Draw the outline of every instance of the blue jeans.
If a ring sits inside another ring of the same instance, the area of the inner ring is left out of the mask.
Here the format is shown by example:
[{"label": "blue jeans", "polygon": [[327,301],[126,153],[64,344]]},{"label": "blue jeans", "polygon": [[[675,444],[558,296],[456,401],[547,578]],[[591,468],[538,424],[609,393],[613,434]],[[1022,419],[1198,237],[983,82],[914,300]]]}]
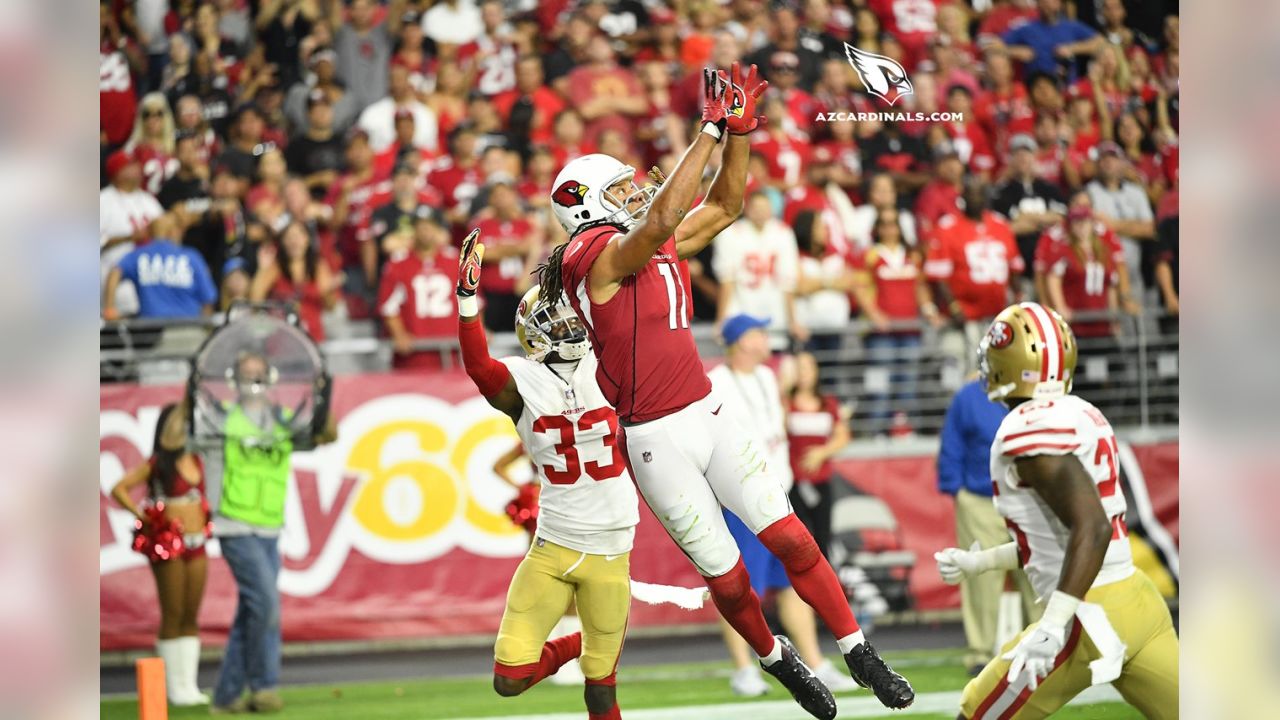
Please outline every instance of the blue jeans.
[{"label": "blue jeans", "polygon": [[919,372],[921,337],[917,334],[874,333],[867,336],[864,341],[869,361],[876,365],[885,366],[890,369],[891,390],[889,394],[874,393],[870,399],[871,410],[870,415],[874,420],[885,423],[895,410],[903,410],[909,412],[916,397],[916,388]]},{"label": "blue jeans", "polygon": [[280,600],[277,585],[281,564],[277,537],[248,536],[219,537],[222,555],[229,565],[238,587],[238,602],[214,693],[213,704],[224,706],[232,704],[243,694],[246,686],[254,691],[276,687],[279,683],[281,656]]}]

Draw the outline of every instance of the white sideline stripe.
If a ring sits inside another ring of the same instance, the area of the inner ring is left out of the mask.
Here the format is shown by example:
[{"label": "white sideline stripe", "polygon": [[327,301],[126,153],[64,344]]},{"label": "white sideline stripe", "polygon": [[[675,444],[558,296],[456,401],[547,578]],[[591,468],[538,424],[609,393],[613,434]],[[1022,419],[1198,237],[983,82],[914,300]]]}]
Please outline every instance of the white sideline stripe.
[{"label": "white sideline stripe", "polygon": [[[745,717],[754,720],[804,720],[810,717],[791,700],[749,702],[635,710],[626,710],[626,720],[740,720]],[[856,697],[846,694],[836,696],[839,709],[838,718],[870,718],[891,715],[896,718],[917,715],[958,712],[961,698],[961,691],[944,691],[919,694],[910,709],[894,711],[886,708],[873,697],[860,692]],[[1089,688],[1071,701],[1070,705],[1084,705],[1108,702],[1124,702],[1119,694],[1108,684]],[[583,712],[578,712],[511,716],[502,716],[501,720],[581,720]],[[774,692],[783,692],[778,688],[770,688]]]}]

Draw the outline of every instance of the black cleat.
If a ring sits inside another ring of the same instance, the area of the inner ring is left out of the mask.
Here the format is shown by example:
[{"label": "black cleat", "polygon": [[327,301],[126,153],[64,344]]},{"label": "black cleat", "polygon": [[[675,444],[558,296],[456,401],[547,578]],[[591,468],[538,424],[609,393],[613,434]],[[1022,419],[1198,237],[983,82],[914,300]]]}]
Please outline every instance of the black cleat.
[{"label": "black cleat", "polygon": [[832,720],[836,717],[837,707],[831,692],[826,687],[803,662],[792,644],[785,636],[777,635],[776,639],[782,646],[782,659],[768,666],[761,663],[763,669],[778,680],[784,686],[803,709],[820,720]]},{"label": "black cleat", "polygon": [[909,707],[914,701],[914,690],[906,679],[888,666],[869,643],[864,641],[847,653],[844,658],[853,679],[862,687],[871,689],[879,701],[886,707],[893,709],[903,709]]}]

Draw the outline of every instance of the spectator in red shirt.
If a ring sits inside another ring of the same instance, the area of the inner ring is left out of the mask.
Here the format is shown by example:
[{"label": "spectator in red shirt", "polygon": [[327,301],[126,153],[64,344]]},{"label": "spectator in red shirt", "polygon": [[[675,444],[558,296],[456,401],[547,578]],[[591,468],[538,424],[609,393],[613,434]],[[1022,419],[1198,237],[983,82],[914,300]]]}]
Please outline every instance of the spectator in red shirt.
[{"label": "spectator in red shirt", "polygon": [[552,140],[552,124],[557,115],[565,106],[564,100],[554,91],[545,85],[541,57],[532,54],[519,57],[515,67],[515,87],[494,97],[494,105],[517,150],[526,150],[531,144],[545,144]]},{"label": "spectator in red shirt", "polygon": [[555,118],[554,125],[554,137],[551,146],[555,159],[557,167],[562,167],[572,160],[595,151],[593,143],[588,143],[585,137],[586,127],[580,114],[572,108],[567,108],[559,113]]},{"label": "spectator in red shirt", "polygon": [[433,150],[418,146],[415,141],[416,133],[416,121],[414,115],[406,109],[399,109],[394,116],[395,138],[389,146],[375,156],[374,165],[376,174],[380,177],[389,177],[398,164],[409,164],[416,174],[423,176],[427,173],[436,154]]},{"label": "spectator in red shirt", "polygon": [[349,133],[347,149],[347,173],[334,182],[326,196],[325,203],[333,208],[333,214],[329,224],[337,236],[337,245],[343,259],[343,267],[346,271],[346,283],[348,310],[351,317],[362,318],[369,317],[372,297],[376,288],[377,266],[377,245],[369,239],[368,226],[373,208],[385,203],[391,191],[389,179],[377,178],[373,168],[373,154],[367,134],[358,128]]},{"label": "spectator in red shirt", "polygon": [[1103,337],[1118,333],[1120,326],[1108,320],[1096,318],[1080,319],[1076,314],[1095,315],[1115,312],[1119,307],[1117,292],[1120,271],[1124,264],[1124,251],[1113,237],[1100,234],[1090,208],[1076,205],[1068,214],[1063,241],[1054,244],[1046,275],[1047,305],[1056,310],[1070,324],[1075,335],[1082,338]]},{"label": "spectator in red shirt", "polygon": [[980,179],[972,178],[964,187],[964,211],[945,216],[939,223],[930,241],[925,266],[926,276],[933,284],[936,296],[943,300],[946,315],[963,329],[964,337],[961,343],[952,343],[952,356],[963,368],[972,366],[974,349],[991,319],[1009,304],[1011,293],[1010,281],[1023,271],[1024,264],[1009,226],[997,215],[987,210],[988,188]]},{"label": "spectator in red shirt", "polygon": [[518,193],[532,209],[544,209],[550,206],[549,196],[555,176],[559,169],[555,162],[554,154],[545,146],[535,146],[526,164],[526,171],[524,176],[517,186]]},{"label": "spectator in red shirt", "polygon": [[966,119],[958,121],[954,120],[946,123],[945,127],[959,156],[970,172],[990,182],[996,165],[996,159],[990,140],[981,124],[977,122],[972,100],[972,90],[964,84],[952,84],[947,91],[947,111]]},{"label": "spectator in red shirt", "polygon": [[873,329],[863,340],[871,362],[882,367],[895,389],[893,394],[882,392],[872,394],[870,417],[882,423],[893,412],[907,411],[903,405],[914,400],[921,341],[919,323],[922,317],[940,325],[940,317],[931,300],[924,278],[920,252],[905,244],[897,208],[889,208],[878,214],[874,235],[876,243],[855,261],[855,295]]},{"label": "spectator in red shirt", "polygon": [[643,168],[659,164],[662,157],[683,144],[686,129],[680,117],[672,111],[673,94],[669,66],[660,62],[649,62],[639,66],[639,76],[649,104],[648,114],[638,122],[635,134],[643,156]]},{"label": "spectator in red shirt", "polygon": [[590,40],[587,47],[587,62],[569,73],[567,96],[569,101],[587,123],[585,139],[592,143],[604,129],[613,128],[629,134],[631,130],[631,119],[645,115],[648,110],[648,102],[635,76],[615,63],[613,48],[606,37],[598,35]]},{"label": "spectator in red shirt", "polygon": [[1012,62],[1005,50],[993,48],[986,53],[986,77],[988,89],[979,93],[974,102],[974,113],[993,142],[993,147],[997,158],[1004,157],[1008,150],[1008,140],[1016,134],[1031,134],[1034,130],[1035,115],[1026,88],[1015,80]]},{"label": "spectator in red shirt", "polygon": [[803,352],[794,356],[794,384],[786,391],[786,426],[791,466],[795,482],[788,494],[800,520],[809,528],[818,546],[825,555],[829,552],[831,541],[831,513],[834,495],[831,481],[834,471],[831,460],[851,439],[847,413],[841,409],[835,397],[821,392],[819,367],[812,353]]},{"label": "spectator in red shirt", "polygon": [[470,215],[470,204],[484,179],[483,173],[480,167],[476,133],[466,125],[456,128],[450,139],[450,154],[439,159],[427,176],[427,183],[436,189],[442,197],[445,219],[451,226],[458,226],[465,222]]},{"label": "spectator in red shirt", "polygon": [[927,238],[942,217],[956,212],[959,207],[958,201],[961,195],[962,184],[965,176],[965,167],[958,151],[952,142],[944,140],[934,147],[935,167],[935,175],[920,191],[915,206],[915,217],[919,225],[919,232]]},{"label": "spectator in red shirt", "polygon": [[436,116],[439,135],[438,146],[444,147],[453,131],[466,116],[468,89],[465,75],[457,64],[451,61],[443,61],[439,64],[435,78],[436,82],[434,91],[426,97],[425,104]]},{"label": "spectator in red shirt", "polygon": [[1059,123],[1055,115],[1043,114],[1036,118],[1034,129],[1034,138],[1035,142],[1034,159],[1035,175],[1062,190],[1079,184],[1079,172],[1065,164],[1066,152],[1063,141],[1059,133]]},{"label": "spectator in red shirt", "polygon": [[323,311],[333,308],[337,301],[342,278],[333,274],[326,263],[322,261],[316,246],[304,224],[295,220],[288,225],[275,241],[265,243],[259,248],[256,273],[250,287],[250,298],[254,303],[268,300],[292,303],[296,306],[302,325],[315,341],[322,342],[325,336],[322,315]]},{"label": "spectator in red shirt", "polygon": [[179,164],[175,156],[175,122],[164,94],[154,92],[146,95],[141,102],[132,133],[124,148],[141,165],[143,176],[143,189],[156,196],[165,181],[175,173]]},{"label": "spectator in red shirt", "polygon": [[948,0],[870,0],[867,4],[878,16],[886,31],[901,44],[905,56],[901,62],[908,71],[915,69],[918,63],[927,57],[927,45],[937,32],[936,16],[937,6]]},{"label": "spectator in red shirt", "polygon": [[100,54],[99,77],[100,111],[100,144],[111,150],[126,142],[134,122],[137,100],[134,77],[142,74],[146,64],[144,52],[133,40],[121,30],[119,22],[109,3],[100,3]]},{"label": "spectator in red shirt", "polygon": [[513,26],[507,22],[501,0],[482,0],[479,5],[483,31],[473,40],[460,46],[458,52],[458,59],[464,66],[468,66],[468,74],[474,74],[474,89],[486,96],[494,96],[512,89],[515,84],[515,68],[517,57]]},{"label": "spectator in red shirt", "polygon": [[412,236],[410,250],[391,257],[383,269],[378,296],[379,313],[393,344],[393,369],[438,369],[442,367],[443,354],[436,350],[415,350],[415,342],[422,340],[444,340],[454,337],[456,330],[456,300],[454,289],[456,284],[458,259],[456,250],[449,245],[449,236],[439,215],[423,204],[413,212],[412,231],[396,230],[395,234]]},{"label": "spectator in red shirt", "polygon": [[275,222],[285,213],[284,200],[284,186],[287,180],[288,171],[283,153],[277,148],[272,148],[262,154],[259,159],[256,176],[257,183],[251,187],[245,197],[244,203],[247,210],[258,219],[270,227],[275,227]]},{"label": "spectator in red shirt", "polygon": [[488,204],[473,223],[485,239],[486,261],[497,267],[497,273],[486,277],[484,288],[484,324],[490,331],[508,331],[533,267],[533,261],[542,245],[540,234],[522,209],[511,178],[498,178],[489,190]]},{"label": "spectator in red shirt", "polygon": [[752,153],[761,155],[766,160],[769,181],[772,186],[783,191],[796,186],[802,181],[810,158],[812,149],[805,135],[798,131],[786,115],[785,105],[777,94],[770,93],[765,96],[763,110],[767,117],[778,118],[778,122],[770,122],[763,133],[756,132],[752,137]]}]

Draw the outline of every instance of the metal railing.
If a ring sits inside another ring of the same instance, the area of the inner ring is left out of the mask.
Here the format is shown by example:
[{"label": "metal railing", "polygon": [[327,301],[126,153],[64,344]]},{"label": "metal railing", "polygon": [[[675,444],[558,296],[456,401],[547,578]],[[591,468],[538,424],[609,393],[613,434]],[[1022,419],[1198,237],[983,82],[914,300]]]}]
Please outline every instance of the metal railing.
[{"label": "metal railing", "polygon": [[[974,368],[975,353],[956,329],[937,330],[924,323],[897,323],[889,331],[919,337],[918,345],[877,348],[874,329],[863,320],[853,320],[838,334],[830,337],[829,347],[813,352],[821,367],[823,387],[851,410],[855,437],[908,433],[937,434],[952,395]],[[1101,408],[1116,426],[1176,425],[1178,418],[1178,336],[1175,321],[1151,313],[1140,318],[1079,315],[1075,321],[1114,320],[1123,330],[1115,337],[1081,338],[1075,392]],[[169,322],[135,320],[102,325],[100,376],[103,382],[179,383],[186,379],[187,361],[219,319],[215,317]],[[391,366],[391,342],[378,336],[373,321],[327,321],[327,339],[319,344],[333,375],[387,371]],[[414,350],[439,354],[444,368],[457,366],[457,341],[449,338],[416,342]],[[693,332],[703,358],[718,358],[724,351],[711,324],[694,324]],[[491,334],[490,351],[496,357],[522,352],[513,332]]]}]

